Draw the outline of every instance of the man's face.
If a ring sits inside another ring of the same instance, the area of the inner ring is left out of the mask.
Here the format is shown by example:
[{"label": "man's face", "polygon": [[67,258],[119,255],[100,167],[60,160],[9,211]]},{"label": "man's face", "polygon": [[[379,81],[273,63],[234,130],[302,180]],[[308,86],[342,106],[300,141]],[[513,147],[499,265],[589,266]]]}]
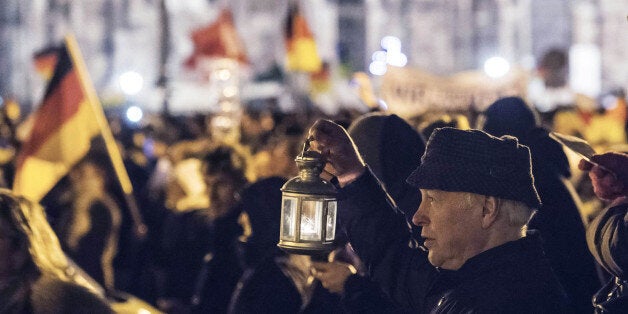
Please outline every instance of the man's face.
[{"label": "man's face", "polygon": [[413,217],[413,223],[422,227],[421,237],[425,239],[424,245],[428,250],[428,259],[433,266],[451,270],[457,270],[470,258],[481,252],[484,243],[483,230],[481,225],[484,196],[470,193],[456,192],[449,192],[438,190],[427,190],[421,189],[422,201],[417,211]]}]

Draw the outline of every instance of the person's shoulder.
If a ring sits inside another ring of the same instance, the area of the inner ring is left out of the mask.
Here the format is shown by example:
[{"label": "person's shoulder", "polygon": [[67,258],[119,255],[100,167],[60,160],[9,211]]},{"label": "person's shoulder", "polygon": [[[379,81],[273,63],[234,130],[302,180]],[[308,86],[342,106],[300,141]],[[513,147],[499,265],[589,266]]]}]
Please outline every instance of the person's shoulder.
[{"label": "person's shoulder", "polygon": [[507,285],[502,286],[506,292],[492,294],[488,291],[479,292],[466,289],[462,291],[454,291],[447,294],[440,299],[432,313],[539,313],[570,313],[569,304],[563,295],[549,294],[543,295],[534,291],[526,290],[513,291]]},{"label": "person's shoulder", "polygon": [[86,288],[70,282],[48,276],[42,276],[33,284],[31,296],[31,302],[34,313],[114,313],[105,300],[90,291]]}]

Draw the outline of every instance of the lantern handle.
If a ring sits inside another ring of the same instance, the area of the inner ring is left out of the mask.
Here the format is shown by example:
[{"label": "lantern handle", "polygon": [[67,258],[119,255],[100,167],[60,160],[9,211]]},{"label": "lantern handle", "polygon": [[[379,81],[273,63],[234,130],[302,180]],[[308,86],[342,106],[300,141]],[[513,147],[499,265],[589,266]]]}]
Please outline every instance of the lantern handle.
[{"label": "lantern handle", "polygon": [[310,142],[314,140],[315,139],[311,136],[307,138],[303,146],[302,153],[301,151],[300,157],[304,157],[306,151],[308,151],[310,147]]}]

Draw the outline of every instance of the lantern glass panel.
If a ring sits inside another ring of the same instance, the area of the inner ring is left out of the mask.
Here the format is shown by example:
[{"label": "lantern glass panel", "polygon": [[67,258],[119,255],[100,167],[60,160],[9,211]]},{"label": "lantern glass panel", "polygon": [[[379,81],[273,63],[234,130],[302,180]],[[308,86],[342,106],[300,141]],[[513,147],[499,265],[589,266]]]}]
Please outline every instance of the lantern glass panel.
[{"label": "lantern glass panel", "polygon": [[296,214],[296,207],[298,203],[297,198],[284,197],[282,203],[282,218],[281,235],[282,239],[291,240],[295,240]]},{"label": "lantern glass panel", "polygon": [[335,238],[336,215],[336,211],[337,205],[336,201],[329,201],[327,204],[328,207],[326,223],[326,235],[325,240],[328,241],[333,241]]},{"label": "lantern glass panel", "polygon": [[301,240],[320,241],[322,237],[322,213],[323,209],[324,201],[316,200],[304,200],[302,203],[300,237]]}]

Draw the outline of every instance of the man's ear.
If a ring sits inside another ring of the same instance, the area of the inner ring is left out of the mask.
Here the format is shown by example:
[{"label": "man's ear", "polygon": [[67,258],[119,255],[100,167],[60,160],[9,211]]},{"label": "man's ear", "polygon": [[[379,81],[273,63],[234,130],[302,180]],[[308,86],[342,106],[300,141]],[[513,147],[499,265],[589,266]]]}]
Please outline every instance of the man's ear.
[{"label": "man's ear", "polygon": [[484,202],[482,213],[482,228],[486,229],[490,227],[497,219],[499,212],[499,202],[497,198],[493,196],[486,196]]}]

